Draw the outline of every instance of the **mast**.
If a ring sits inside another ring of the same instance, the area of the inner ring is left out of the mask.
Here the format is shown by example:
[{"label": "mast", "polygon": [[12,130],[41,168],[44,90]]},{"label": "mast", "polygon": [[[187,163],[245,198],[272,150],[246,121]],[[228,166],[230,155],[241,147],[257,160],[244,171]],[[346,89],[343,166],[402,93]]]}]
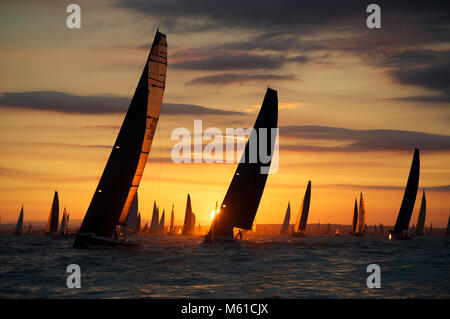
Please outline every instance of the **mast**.
[{"label": "mast", "polygon": [[101,178],[79,231],[79,233],[93,233],[98,236],[111,237],[115,234],[117,224],[125,225],[147,161],[159,117],[165,85],[167,64],[167,44],[165,35],[157,31],[148,57],[134,95]]},{"label": "mast", "polygon": [[49,215],[46,231],[46,234],[49,234],[56,233],[58,228],[59,212],[59,200],[58,193],[59,192],[55,191],[53,200],[51,208]]},{"label": "mast", "polygon": [[175,232],[174,225],[174,205],[172,205],[172,209],[171,216],[170,220],[169,233],[173,233]]},{"label": "mast", "polygon": [[402,202],[395,226],[394,227],[394,234],[401,234],[408,229],[416,198],[418,188],[420,169],[420,161],[419,150],[415,149],[409,175]]},{"label": "mast", "polygon": [[288,233],[290,218],[290,202],[288,202],[288,206],[286,211],[284,220],[281,231],[281,234],[284,234]]},{"label": "mast", "polygon": [[24,216],[23,208],[23,204],[19,215],[19,216],[14,232],[14,234],[22,234],[23,232],[23,214]]},{"label": "mast", "polygon": [[[233,228],[237,227],[250,230],[257,212],[261,197],[263,193],[269,170],[272,158],[276,136],[272,129],[277,128],[278,110],[278,104],[277,91],[268,87],[258,116],[254,125],[254,133],[249,137],[243,154],[220,208],[220,213],[214,218],[209,232],[207,236],[220,236],[233,237]],[[254,156],[262,153],[269,156],[269,160],[262,162],[260,156]],[[261,140],[265,132],[267,136],[266,146]],[[257,157],[256,161],[253,157]]]},{"label": "mast", "polygon": [[357,224],[358,218],[358,211],[357,198],[355,198],[354,211],[352,225],[352,232],[355,233],[356,231]]},{"label": "mast", "polygon": [[195,228],[195,222],[192,226],[192,215],[193,215],[192,211],[190,195],[188,193],[187,197],[187,201],[185,215],[184,223],[182,233],[182,235],[191,235],[193,226],[194,226]]},{"label": "mast", "polygon": [[295,226],[294,227],[294,231],[297,232],[301,231],[305,231],[306,227],[309,210],[310,206],[311,190],[311,181],[308,181],[307,189],[305,193],[304,197]]},{"label": "mast", "polygon": [[419,215],[416,228],[416,235],[423,235],[424,228],[425,224],[426,210],[426,201],[425,192],[423,189],[423,194],[420,208]]}]

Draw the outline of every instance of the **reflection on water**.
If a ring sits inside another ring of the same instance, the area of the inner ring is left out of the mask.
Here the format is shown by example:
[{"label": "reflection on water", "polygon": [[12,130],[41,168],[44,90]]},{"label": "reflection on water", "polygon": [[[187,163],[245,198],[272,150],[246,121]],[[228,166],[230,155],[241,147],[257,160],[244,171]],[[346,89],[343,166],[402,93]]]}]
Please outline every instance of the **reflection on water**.
[{"label": "reflection on water", "polygon": [[[202,244],[202,237],[162,236],[135,236],[143,242],[141,247],[133,250],[121,249],[94,249],[84,250],[71,248],[73,237],[58,239],[42,236],[26,235],[22,236],[0,236],[0,298],[178,298],[182,297],[201,298],[374,298],[383,297],[408,298],[450,298],[450,239],[442,236],[426,236],[407,241],[389,241],[383,236],[352,237],[348,236],[309,236],[301,239],[278,235],[254,236],[239,243],[215,244]],[[82,271],[81,289],[67,289],[66,284],[66,266],[73,263],[78,264]],[[374,262],[381,267],[381,289],[368,289],[366,285],[366,266]]]}]

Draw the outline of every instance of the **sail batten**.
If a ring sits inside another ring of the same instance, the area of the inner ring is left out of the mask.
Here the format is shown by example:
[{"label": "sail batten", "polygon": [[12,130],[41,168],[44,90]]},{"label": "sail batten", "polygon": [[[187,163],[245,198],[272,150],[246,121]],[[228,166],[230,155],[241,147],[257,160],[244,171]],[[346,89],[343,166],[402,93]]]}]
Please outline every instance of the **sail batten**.
[{"label": "sail batten", "polygon": [[110,155],[98,185],[78,233],[93,233],[99,236],[108,237],[113,237],[118,224],[125,226],[144,171],[156,129],[160,112],[165,85],[167,62],[167,44],[165,35],[157,31],[137,87]]}]

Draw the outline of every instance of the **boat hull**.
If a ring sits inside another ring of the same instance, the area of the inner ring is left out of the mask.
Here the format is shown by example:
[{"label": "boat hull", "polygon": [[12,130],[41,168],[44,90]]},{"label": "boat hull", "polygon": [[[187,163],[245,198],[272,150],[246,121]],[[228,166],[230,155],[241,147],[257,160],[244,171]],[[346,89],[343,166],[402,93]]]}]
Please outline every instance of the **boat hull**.
[{"label": "boat hull", "polygon": [[298,232],[292,232],[291,235],[293,237],[305,237],[307,236],[306,233],[300,231]]},{"label": "boat hull", "polygon": [[212,236],[208,234],[204,238],[204,243],[225,243],[236,242],[236,240],[231,236]]},{"label": "boat hull", "polygon": [[116,239],[99,236],[92,233],[80,233],[76,235],[74,246],[76,248],[88,248],[94,246],[118,247],[131,248],[140,247],[140,242],[135,242]]}]

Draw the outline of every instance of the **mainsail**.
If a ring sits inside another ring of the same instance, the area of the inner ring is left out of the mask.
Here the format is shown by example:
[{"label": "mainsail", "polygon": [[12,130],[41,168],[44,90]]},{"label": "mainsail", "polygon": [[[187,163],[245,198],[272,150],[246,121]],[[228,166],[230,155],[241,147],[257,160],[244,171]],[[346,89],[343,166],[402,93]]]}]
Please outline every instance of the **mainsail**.
[{"label": "mainsail", "polygon": [[23,232],[23,214],[24,216],[23,208],[23,204],[19,215],[19,216],[14,232],[14,234],[22,234]]},{"label": "mainsail", "polygon": [[294,227],[294,232],[305,231],[306,229],[307,220],[309,212],[311,195],[311,181],[309,181],[307,187],[304,197],[295,226]]},{"label": "mainsail", "polygon": [[290,220],[290,202],[288,202],[288,205],[285,216],[281,231],[281,234],[287,234],[288,232]]},{"label": "mainsail", "polygon": [[65,234],[66,224],[67,212],[65,207],[64,206],[63,215],[60,226],[59,231],[59,235],[63,235]]},{"label": "mainsail", "polygon": [[159,116],[165,87],[167,63],[167,44],[165,35],[157,31],[148,57],[134,95],[105,168],[78,234],[89,233],[104,237],[112,237],[115,233],[117,224],[125,225],[147,161]]},{"label": "mainsail", "polygon": [[425,192],[423,189],[423,193],[422,200],[420,208],[419,215],[415,232],[416,235],[423,235],[425,223],[426,211],[426,201]]},{"label": "mainsail", "polygon": [[165,221],[165,211],[163,208],[163,212],[159,223],[159,232],[164,233]]},{"label": "mainsail", "polygon": [[128,230],[135,231],[137,226],[138,220],[138,193],[136,193],[135,197],[131,206],[130,212],[126,221],[126,230]]},{"label": "mainsail", "polygon": [[365,220],[365,208],[364,201],[362,193],[360,193],[360,199],[358,215],[358,220],[357,224],[356,231],[357,234],[361,234],[365,231],[366,227]]},{"label": "mainsail", "polygon": [[159,210],[157,206],[155,200],[154,202],[152,218],[150,226],[150,230],[149,230],[151,234],[157,233],[159,229]]},{"label": "mainsail", "polygon": [[[273,129],[277,128],[278,110],[278,104],[277,91],[268,87],[262,105],[254,126],[254,134],[251,134],[248,140],[243,154],[224,199],[220,207],[220,213],[216,215],[213,221],[209,232],[207,236],[220,236],[233,237],[233,228],[237,227],[250,230],[252,226],[264,189],[268,174],[264,169],[269,169],[273,155],[275,141],[276,137]],[[262,153],[269,156],[268,161],[263,162],[259,156],[254,156]],[[261,137],[266,133],[266,141]],[[257,157],[256,161],[253,157]]]},{"label": "mainsail", "polygon": [[188,193],[187,197],[187,201],[185,215],[184,223],[182,233],[182,235],[190,235],[194,232],[195,226],[195,216],[192,211],[192,209],[190,196]]},{"label": "mainsail", "polygon": [[175,232],[174,225],[174,206],[172,206],[171,218],[170,219],[169,233],[173,233]]},{"label": "mainsail", "polygon": [[46,231],[47,235],[48,234],[56,233],[58,228],[59,212],[59,200],[58,193],[59,192],[55,191],[53,200],[51,208],[49,215]]},{"label": "mainsail", "polygon": [[358,210],[357,199],[355,198],[354,212],[353,216],[352,227],[352,232],[355,233],[356,231],[357,224],[358,218]]},{"label": "mainsail", "polygon": [[401,234],[408,229],[416,198],[418,187],[419,181],[420,167],[420,163],[419,150],[415,149],[412,162],[410,171],[404,195],[398,216],[394,228],[394,234]]}]

